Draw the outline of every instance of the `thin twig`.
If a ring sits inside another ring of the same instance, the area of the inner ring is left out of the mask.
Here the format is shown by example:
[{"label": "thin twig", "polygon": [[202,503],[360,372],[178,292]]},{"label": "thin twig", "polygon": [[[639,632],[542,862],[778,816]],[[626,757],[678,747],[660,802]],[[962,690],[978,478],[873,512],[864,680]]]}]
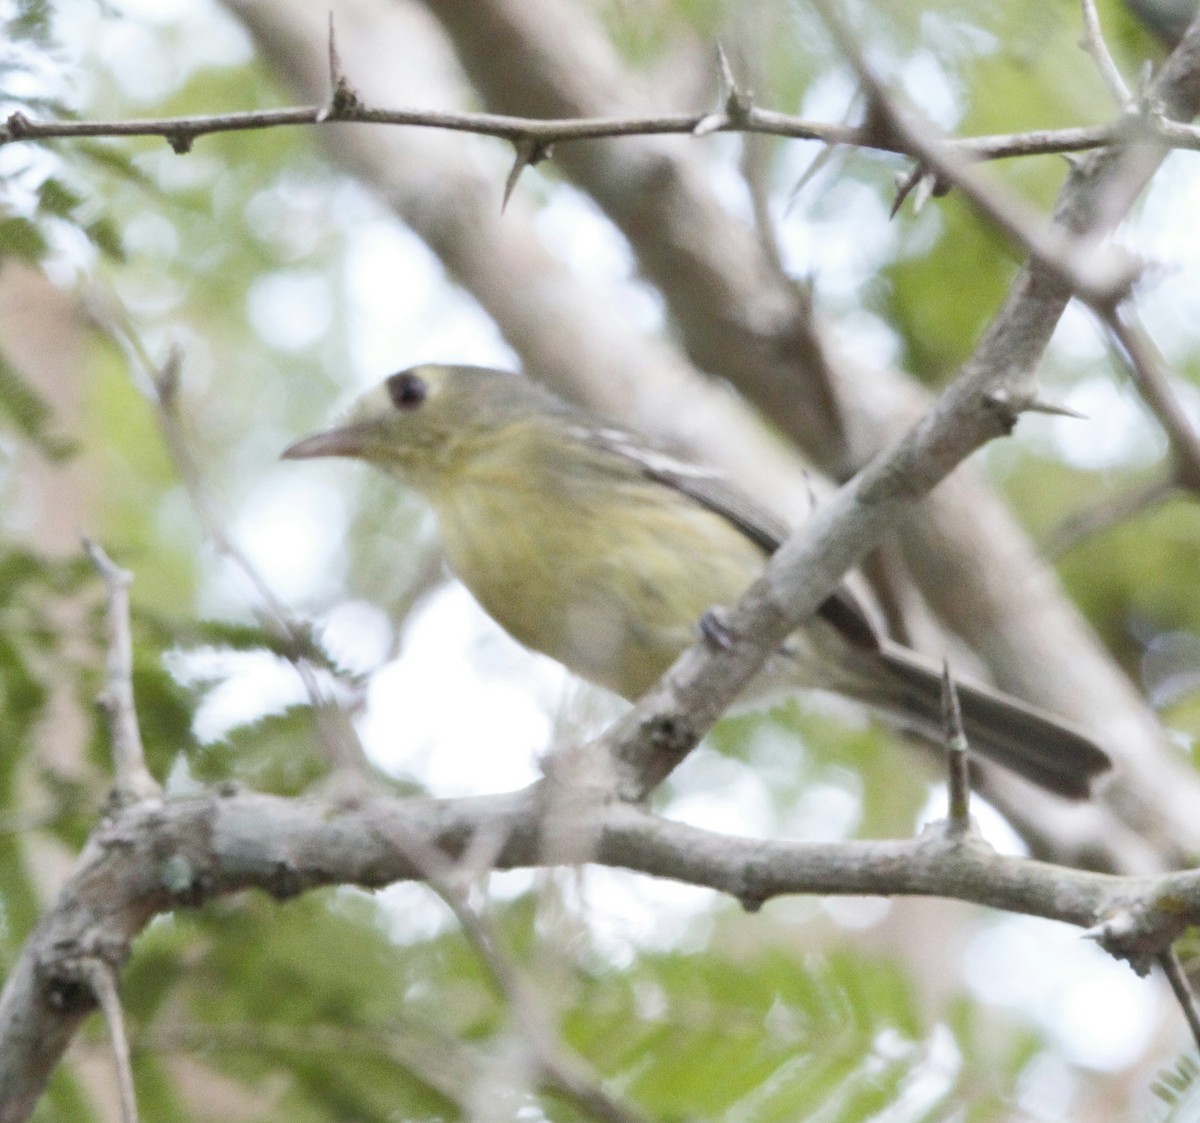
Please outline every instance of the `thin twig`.
[{"label": "thin twig", "polygon": [[1200,142],[1200,128],[1187,122],[1174,120],[1158,115],[1152,115],[1149,120],[1153,137],[1172,147],[1195,148]]},{"label": "thin twig", "polygon": [[138,1110],[132,1074],[131,1059],[122,1008],[117,988],[115,969],[108,963],[98,958],[90,958],[83,964],[87,980],[103,1014],[112,1046],[116,1071],[122,1123],[138,1123]]},{"label": "thin twig", "polygon": [[501,940],[485,917],[471,905],[459,882],[462,874],[493,867],[511,833],[508,823],[497,823],[489,830],[473,834],[460,863],[412,832],[393,830],[387,836],[420,873],[422,880],[447,905],[475,950],[499,995],[505,1000],[519,1024],[541,1078],[583,1110],[606,1123],[647,1123],[643,1116],[603,1089],[583,1061],[564,1045],[527,980],[502,947]]},{"label": "thin twig", "polygon": [[178,411],[178,389],[183,356],[174,347],[163,364],[154,363],[120,305],[110,298],[100,306],[93,305],[93,314],[100,326],[144,368],[154,388],[159,424],[169,454],[200,521],[218,553],[229,559],[250,585],[258,601],[252,608],[261,625],[283,642],[312,708],[318,736],[332,764],[353,773],[366,773],[370,766],[352,723],[304,653],[310,645],[306,627],[294,618],[229,532],[183,430]]},{"label": "thin twig", "polygon": [[[278,599],[254,564],[229,533],[183,432],[173,394],[158,397],[160,427],[172,460],[210,539],[218,551],[230,560],[249,582],[257,595],[258,603],[254,610],[262,623],[287,643],[290,659],[310,702],[319,738],[334,766],[355,773],[365,773],[369,768],[364,750],[353,726],[345,712],[303,652],[308,645],[307,631]],[[164,371],[181,361],[176,353],[167,360]]]},{"label": "thin twig", "polygon": [[[210,134],[336,123],[356,123],[441,129],[499,138],[515,143],[526,139],[545,145],[614,137],[717,132],[750,132],[909,155],[905,146],[868,128],[815,121],[752,105],[742,114],[685,113],[635,117],[594,117],[547,119],[488,113],[374,108],[352,100],[348,103],[169,117],[87,121],[39,120],[15,111],[0,126],[0,146],[16,142],[102,137],[111,138],[146,136],[166,139],[179,153],[189,151],[195,139]],[[1200,151],[1200,129],[1146,115],[1133,120],[1123,117],[1106,124],[948,139],[943,144],[968,160],[981,161],[1092,150],[1114,144],[1138,133],[1178,148]]]},{"label": "thin twig", "polygon": [[1047,535],[1041,552],[1044,557],[1051,560],[1056,559],[1085,540],[1162,503],[1179,489],[1179,483],[1173,474],[1166,474],[1143,485],[1120,493],[1074,513],[1064,519]]},{"label": "thin twig", "polygon": [[970,832],[970,784],[968,762],[968,743],[963,726],[960,702],[948,660],[944,660],[942,680],[942,708],[946,763],[948,780],[948,802],[947,823],[951,836],[960,836]]},{"label": "thin twig", "polygon": [[1104,40],[1094,0],[1081,0],[1081,5],[1085,34],[1081,45],[1093,59],[1102,79],[1120,109],[1129,109],[1133,104],[1133,98]]},{"label": "thin twig", "polygon": [[129,605],[129,588],[133,575],[116,565],[97,543],[85,537],[82,547],[104,582],[107,602],[106,615],[107,653],[105,686],[97,700],[107,716],[112,746],[114,774],[114,797],[121,804],[161,795],[161,788],[147,769],[137,716],[132,682],[133,654]]},{"label": "thin twig", "polygon": [[605,1123],[646,1123],[643,1116],[604,1090],[580,1059],[565,1048],[523,975],[503,952],[492,928],[481,914],[470,906],[465,895],[455,886],[432,879],[428,884],[450,908],[522,1027],[526,1039],[533,1049],[535,1061],[544,1079],[581,1108]]},{"label": "thin twig", "polygon": [[939,181],[956,187],[970,204],[1006,237],[1055,276],[1072,293],[1094,308],[1111,308],[1124,300],[1140,273],[1140,267],[1109,246],[1100,246],[1073,236],[1046,221],[1017,195],[1002,190],[999,184],[981,176],[957,147],[939,135],[932,124],[899,104],[868,62],[862,48],[830,0],[813,0],[817,10],[870,96],[874,112],[868,113],[868,124],[890,144],[906,152]]},{"label": "thin twig", "polygon": [[1163,428],[1175,460],[1175,478],[1179,485],[1200,494],[1200,435],[1171,387],[1166,360],[1131,310],[1107,310],[1101,317],[1125,362],[1140,396]]},{"label": "thin twig", "polygon": [[[750,198],[754,226],[763,255],[775,276],[788,280],[779,240],[771,212],[769,182],[770,160],[770,142],[761,134],[746,132],[740,137],[741,147],[740,170]],[[728,57],[722,49],[718,51],[718,60],[725,103],[740,106],[739,112],[748,111],[753,107],[753,92],[736,84]],[[761,83],[762,75],[760,70],[756,85]],[[750,53],[743,50],[739,54]]]},{"label": "thin twig", "polygon": [[1197,999],[1173,946],[1168,946],[1157,954],[1157,961],[1166,977],[1181,1008],[1198,1047],[1200,1047],[1200,1008],[1197,1004]]}]

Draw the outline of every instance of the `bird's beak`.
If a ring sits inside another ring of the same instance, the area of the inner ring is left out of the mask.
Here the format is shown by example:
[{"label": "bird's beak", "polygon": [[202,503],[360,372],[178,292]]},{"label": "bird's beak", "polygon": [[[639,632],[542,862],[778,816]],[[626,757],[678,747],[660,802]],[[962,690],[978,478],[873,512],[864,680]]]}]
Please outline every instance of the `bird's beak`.
[{"label": "bird's beak", "polygon": [[362,456],[366,447],[368,432],[368,426],[352,424],[322,432],[303,438],[289,446],[281,454],[281,459],[302,459],[324,457],[355,457]]}]

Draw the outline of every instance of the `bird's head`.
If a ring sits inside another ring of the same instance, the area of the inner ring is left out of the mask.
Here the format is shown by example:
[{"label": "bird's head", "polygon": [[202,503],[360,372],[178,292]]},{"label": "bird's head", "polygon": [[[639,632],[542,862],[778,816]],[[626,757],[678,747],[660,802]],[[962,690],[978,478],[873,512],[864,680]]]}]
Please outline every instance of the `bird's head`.
[{"label": "bird's head", "polygon": [[419,487],[433,485],[457,456],[488,445],[506,428],[525,419],[566,408],[557,399],[522,376],[482,367],[424,364],[392,375],[355,402],[339,425],[295,442],[281,454],[286,460],[333,456],[359,458],[398,475]]}]

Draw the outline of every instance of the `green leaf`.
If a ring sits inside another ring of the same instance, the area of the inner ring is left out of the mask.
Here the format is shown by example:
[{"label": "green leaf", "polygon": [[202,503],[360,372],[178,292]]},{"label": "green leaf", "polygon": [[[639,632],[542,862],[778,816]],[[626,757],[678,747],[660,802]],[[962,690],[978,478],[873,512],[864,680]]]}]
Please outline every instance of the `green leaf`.
[{"label": "green leaf", "polygon": [[89,240],[105,257],[114,262],[122,262],[126,260],[124,249],[119,232],[113,222],[106,217],[101,217],[85,225],[81,228]]},{"label": "green leaf", "polygon": [[59,179],[55,177],[49,177],[43,181],[38,190],[39,210],[63,218],[69,218],[82,201],[79,195]]},{"label": "green leaf", "polygon": [[6,23],[6,32],[15,40],[26,40],[41,46],[49,46],[52,42],[52,26],[53,8],[50,0],[18,0],[16,15]]},{"label": "green leaf", "polygon": [[44,236],[35,224],[27,219],[18,217],[8,217],[0,220],[0,259],[7,257],[15,257],[32,262],[37,262],[47,253],[48,246]]}]

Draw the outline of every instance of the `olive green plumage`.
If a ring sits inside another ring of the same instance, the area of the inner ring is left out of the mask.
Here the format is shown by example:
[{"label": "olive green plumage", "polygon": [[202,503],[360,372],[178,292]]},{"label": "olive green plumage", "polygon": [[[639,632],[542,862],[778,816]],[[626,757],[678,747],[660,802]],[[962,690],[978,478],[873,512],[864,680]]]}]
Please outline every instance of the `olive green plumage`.
[{"label": "olive green plumage", "polygon": [[[435,510],[450,566],[491,616],[524,645],[553,657],[581,676],[633,700],[649,688],[695,638],[697,622],[709,608],[735,602],[759,573],[787,530],[713,472],[690,464],[655,443],[577,409],[521,376],[479,367],[425,365],[394,375],[360,399],[342,425],[291,445],[285,457],[350,456],[368,461],[419,490]],[[941,737],[939,673],[916,654],[881,637],[849,591],[842,586],[772,661],[748,693],[759,695],[802,686],[835,690],[882,710],[892,721],[936,742]],[[988,688],[965,684],[959,686],[965,729],[973,748],[1059,794],[1080,798],[1110,761],[1085,735],[1044,713]]]}]

